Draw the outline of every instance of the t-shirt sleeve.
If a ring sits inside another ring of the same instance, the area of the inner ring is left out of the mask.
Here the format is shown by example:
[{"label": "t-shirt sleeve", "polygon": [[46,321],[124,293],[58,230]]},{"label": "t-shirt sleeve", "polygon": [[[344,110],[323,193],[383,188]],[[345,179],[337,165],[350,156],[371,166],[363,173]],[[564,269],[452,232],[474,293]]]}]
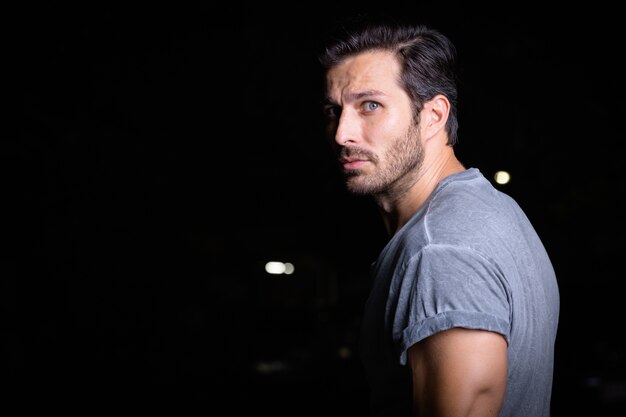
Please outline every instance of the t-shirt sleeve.
[{"label": "t-shirt sleeve", "polygon": [[392,283],[387,310],[395,343],[399,351],[401,365],[407,364],[407,351],[410,346],[435,333],[455,327],[493,331],[502,334],[508,343],[510,332],[510,292],[504,276],[493,262],[472,249],[446,245],[429,245],[416,255],[403,267],[398,269]]}]

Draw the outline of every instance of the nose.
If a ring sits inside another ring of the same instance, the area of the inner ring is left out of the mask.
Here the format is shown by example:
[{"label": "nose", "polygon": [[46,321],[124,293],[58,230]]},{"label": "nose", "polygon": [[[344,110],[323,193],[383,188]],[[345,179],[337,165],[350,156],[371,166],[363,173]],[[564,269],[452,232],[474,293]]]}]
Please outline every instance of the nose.
[{"label": "nose", "polygon": [[356,117],[352,116],[348,110],[342,112],[336,124],[335,129],[335,136],[334,134],[335,143],[341,146],[345,146],[349,143],[354,143],[358,141],[359,133],[359,125]]}]

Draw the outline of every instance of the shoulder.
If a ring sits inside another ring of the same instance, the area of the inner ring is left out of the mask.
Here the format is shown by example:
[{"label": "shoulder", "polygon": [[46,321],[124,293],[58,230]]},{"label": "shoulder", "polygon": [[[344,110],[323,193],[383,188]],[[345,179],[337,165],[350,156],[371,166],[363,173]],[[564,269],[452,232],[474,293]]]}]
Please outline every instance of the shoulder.
[{"label": "shoulder", "polygon": [[526,220],[520,208],[513,198],[497,189],[475,168],[444,179],[428,201],[424,216],[424,227],[430,238],[431,243],[437,243],[474,246],[470,243],[479,241],[484,238],[500,234],[511,226],[519,223],[521,219]]}]

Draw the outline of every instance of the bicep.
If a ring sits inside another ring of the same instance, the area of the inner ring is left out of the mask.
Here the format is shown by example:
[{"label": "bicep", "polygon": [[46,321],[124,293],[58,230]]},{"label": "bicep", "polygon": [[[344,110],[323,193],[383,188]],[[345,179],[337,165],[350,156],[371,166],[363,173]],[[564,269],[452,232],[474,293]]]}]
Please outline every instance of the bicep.
[{"label": "bicep", "polygon": [[498,416],[505,392],[507,369],[507,343],[502,335],[490,331],[453,328],[435,334],[413,345],[408,351],[408,361],[412,372],[414,408],[418,416],[438,417],[475,416]]}]

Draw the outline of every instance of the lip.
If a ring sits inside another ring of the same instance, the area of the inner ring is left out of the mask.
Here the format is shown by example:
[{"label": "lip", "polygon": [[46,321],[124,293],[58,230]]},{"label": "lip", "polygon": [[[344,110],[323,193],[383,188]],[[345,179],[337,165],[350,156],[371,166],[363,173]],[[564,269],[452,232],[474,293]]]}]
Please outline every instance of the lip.
[{"label": "lip", "polygon": [[341,159],[342,165],[344,170],[352,170],[357,169],[361,167],[368,162],[367,160],[352,158]]}]

